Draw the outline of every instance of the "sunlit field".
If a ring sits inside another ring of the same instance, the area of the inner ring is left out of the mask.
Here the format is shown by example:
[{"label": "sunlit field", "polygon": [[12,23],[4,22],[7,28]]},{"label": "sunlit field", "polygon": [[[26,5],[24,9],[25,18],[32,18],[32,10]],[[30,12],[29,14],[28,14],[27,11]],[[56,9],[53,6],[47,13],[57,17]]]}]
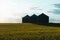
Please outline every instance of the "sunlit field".
[{"label": "sunlit field", "polygon": [[28,23],[0,23],[0,40],[60,40],[60,27],[49,26],[39,25]]}]

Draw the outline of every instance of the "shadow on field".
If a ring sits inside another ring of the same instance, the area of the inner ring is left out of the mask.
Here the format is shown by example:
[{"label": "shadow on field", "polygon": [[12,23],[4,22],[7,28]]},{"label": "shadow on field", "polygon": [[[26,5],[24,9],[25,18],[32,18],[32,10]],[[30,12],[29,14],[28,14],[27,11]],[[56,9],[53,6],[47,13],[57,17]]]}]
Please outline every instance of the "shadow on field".
[{"label": "shadow on field", "polygon": [[60,23],[48,23],[44,24],[38,24],[36,25],[40,25],[51,26],[56,27],[60,27]]},{"label": "shadow on field", "polygon": [[45,24],[41,23],[39,24],[33,23],[32,24],[40,25],[49,26],[56,27],[60,27],[60,23],[43,23]]}]

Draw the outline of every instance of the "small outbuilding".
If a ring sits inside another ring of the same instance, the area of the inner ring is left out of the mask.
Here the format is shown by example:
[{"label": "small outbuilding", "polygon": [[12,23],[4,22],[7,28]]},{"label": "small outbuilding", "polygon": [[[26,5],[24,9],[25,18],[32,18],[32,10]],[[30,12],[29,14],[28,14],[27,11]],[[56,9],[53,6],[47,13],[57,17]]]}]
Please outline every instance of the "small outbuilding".
[{"label": "small outbuilding", "polygon": [[34,14],[30,17],[31,23],[35,23],[36,25],[37,21],[37,15]]},{"label": "small outbuilding", "polygon": [[30,17],[31,16],[27,15],[26,16],[22,18],[22,22],[25,23],[30,23]]},{"label": "small outbuilding", "polygon": [[49,16],[47,16],[47,15],[43,13],[39,15],[38,18],[38,24],[48,24],[49,22]]}]

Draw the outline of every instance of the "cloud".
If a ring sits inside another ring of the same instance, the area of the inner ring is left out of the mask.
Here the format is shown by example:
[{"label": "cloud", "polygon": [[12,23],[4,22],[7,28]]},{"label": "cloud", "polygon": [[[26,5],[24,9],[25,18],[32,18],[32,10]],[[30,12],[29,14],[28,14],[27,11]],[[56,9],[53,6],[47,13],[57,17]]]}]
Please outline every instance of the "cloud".
[{"label": "cloud", "polygon": [[49,13],[58,14],[60,14],[60,4],[53,4],[54,8],[50,11],[46,11]]},{"label": "cloud", "polygon": [[34,7],[30,8],[30,10],[43,10],[41,8],[37,7]]},{"label": "cloud", "polygon": [[53,11],[48,11],[48,13],[60,14],[60,10],[56,9],[51,10]]},{"label": "cloud", "polygon": [[53,23],[60,23],[60,17],[59,19],[60,16],[56,15],[58,16],[54,16],[48,20],[51,20],[48,22]]},{"label": "cloud", "polygon": [[60,8],[60,4],[53,4],[56,8]]}]

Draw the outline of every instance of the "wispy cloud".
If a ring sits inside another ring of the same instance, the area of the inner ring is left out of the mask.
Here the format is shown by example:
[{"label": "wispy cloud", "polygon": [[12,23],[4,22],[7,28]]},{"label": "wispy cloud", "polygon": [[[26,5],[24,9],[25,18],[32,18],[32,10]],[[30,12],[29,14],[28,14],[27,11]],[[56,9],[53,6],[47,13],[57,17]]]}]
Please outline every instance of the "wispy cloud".
[{"label": "wispy cloud", "polygon": [[58,14],[60,14],[60,4],[53,4],[54,8],[50,11],[46,11],[49,13]]},{"label": "wispy cloud", "polygon": [[48,13],[59,14],[60,14],[60,10],[56,9],[51,10],[53,11],[48,11]]},{"label": "wispy cloud", "polygon": [[54,7],[59,8],[60,8],[60,4],[54,4],[53,3]]},{"label": "wispy cloud", "polygon": [[43,10],[41,8],[37,7],[34,7],[30,8],[30,10]]}]

